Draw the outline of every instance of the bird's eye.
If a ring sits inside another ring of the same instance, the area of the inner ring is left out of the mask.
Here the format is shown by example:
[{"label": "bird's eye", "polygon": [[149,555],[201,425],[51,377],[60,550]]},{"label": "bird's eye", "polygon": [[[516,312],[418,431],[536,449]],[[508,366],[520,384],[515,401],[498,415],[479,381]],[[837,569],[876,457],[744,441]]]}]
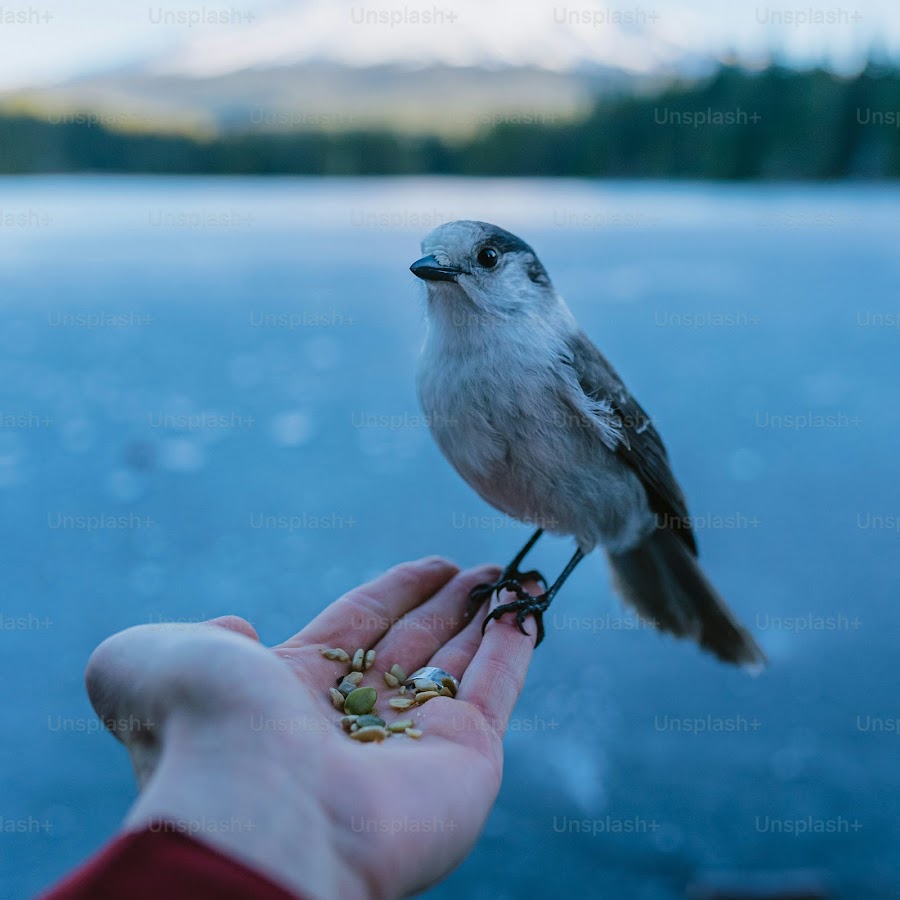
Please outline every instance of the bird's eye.
[{"label": "bird's eye", "polygon": [[478,263],[485,268],[490,269],[495,267],[499,260],[499,254],[497,250],[492,247],[485,247],[478,253],[477,258]]}]

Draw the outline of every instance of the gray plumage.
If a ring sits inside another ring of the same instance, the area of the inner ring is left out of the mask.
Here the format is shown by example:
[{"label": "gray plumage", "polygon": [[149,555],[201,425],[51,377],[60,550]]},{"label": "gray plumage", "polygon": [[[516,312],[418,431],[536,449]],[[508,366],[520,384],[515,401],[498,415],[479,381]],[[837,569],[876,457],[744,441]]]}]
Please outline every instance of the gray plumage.
[{"label": "gray plumage", "polygon": [[685,499],[671,471],[664,445],[652,422],[599,351],[580,328],[532,249],[518,237],[485,222],[461,221],[439,226],[422,241],[424,258],[411,268],[427,282],[427,332],[417,371],[418,395],[438,446],[460,475],[489,503],[510,516],[561,535],[572,535],[585,554],[602,545],[610,558],[616,586],[626,600],[663,630],[691,637],[725,661],[758,664],[764,657],[750,635],[736,622],[699,567]]}]

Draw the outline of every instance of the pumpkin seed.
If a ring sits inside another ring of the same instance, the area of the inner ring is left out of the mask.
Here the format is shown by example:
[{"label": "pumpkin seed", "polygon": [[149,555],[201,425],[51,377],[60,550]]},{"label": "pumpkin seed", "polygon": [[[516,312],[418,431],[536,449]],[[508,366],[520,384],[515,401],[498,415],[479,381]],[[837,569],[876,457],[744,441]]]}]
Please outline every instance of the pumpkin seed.
[{"label": "pumpkin seed", "polygon": [[359,716],[356,723],[360,728],[370,726],[377,726],[384,727],[386,723],[383,719],[376,715],[369,714]]},{"label": "pumpkin seed", "polygon": [[348,714],[352,714],[363,715],[369,713],[373,708],[377,699],[377,693],[373,687],[360,687],[354,689],[347,697],[344,703],[344,711]]}]

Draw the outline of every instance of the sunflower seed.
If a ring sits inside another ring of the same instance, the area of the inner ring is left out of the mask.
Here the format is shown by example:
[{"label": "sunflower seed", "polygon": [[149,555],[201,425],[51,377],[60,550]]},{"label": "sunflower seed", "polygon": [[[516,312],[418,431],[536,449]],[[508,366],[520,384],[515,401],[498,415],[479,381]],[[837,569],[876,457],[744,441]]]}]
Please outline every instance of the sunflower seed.
[{"label": "sunflower seed", "polygon": [[389,687],[394,688],[399,685],[398,679],[390,672],[384,672],[384,678],[385,682]]},{"label": "sunflower seed", "polygon": [[355,671],[361,672],[363,668],[365,656],[365,652],[362,648],[358,648],[352,657],[351,668]]},{"label": "sunflower seed", "polygon": [[420,729],[414,728],[405,728],[405,734],[412,738],[417,739],[421,738],[423,733]]},{"label": "sunflower seed", "polygon": [[364,677],[363,673],[359,671],[352,671],[346,675],[344,680],[348,681],[356,685],[360,684]]},{"label": "sunflower seed", "polygon": [[352,691],[357,689],[357,684],[345,678],[337,688],[338,692],[345,697],[349,695]]},{"label": "sunflower seed", "polygon": [[377,726],[384,727],[386,723],[383,719],[378,716],[370,714],[359,716],[356,723],[360,728],[370,726]]},{"label": "sunflower seed", "polygon": [[406,709],[413,705],[413,701],[408,699],[400,698],[396,698],[389,700],[389,704],[392,708],[400,710]]},{"label": "sunflower seed", "polygon": [[448,675],[441,679],[441,683],[443,687],[450,691],[452,696],[456,695],[458,688],[457,682],[453,677]]},{"label": "sunflower seed", "polygon": [[369,713],[373,708],[377,699],[377,694],[374,688],[370,687],[362,687],[355,689],[348,695],[344,704],[344,711],[348,714],[352,714],[363,715]]},{"label": "sunflower seed", "polygon": [[455,697],[453,693],[450,689],[445,686],[442,686],[438,694],[441,696]]},{"label": "sunflower seed", "polygon": [[324,657],[330,660],[336,660],[344,663],[349,662],[350,658],[346,651],[340,648],[328,649],[324,648],[320,651]]},{"label": "sunflower seed", "polygon": [[345,701],[345,697],[341,692],[334,688],[330,688],[329,692],[332,704],[337,709],[343,710]]},{"label": "sunflower seed", "polygon": [[414,682],[415,691],[436,691],[439,689],[439,685],[429,679],[416,679]]},{"label": "sunflower seed", "polygon": [[362,727],[350,734],[351,738],[363,742],[380,742],[389,736],[390,732],[384,728],[379,726]]},{"label": "sunflower seed", "polygon": [[377,652],[373,649],[366,652],[364,656],[364,660],[363,664],[364,670],[368,671],[373,666],[375,659],[376,653]]},{"label": "sunflower seed", "polygon": [[402,732],[409,728],[411,728],[414,724],[412,719],[405,719],[401,720],[398,720],[390,724],[388,727],[391,732]]},{"label": "sunflower seed", "polygon": [[426,701],[439,696],[439,693],[436,691],[422,691],[416,695],[416,703],[421,704],[426,702]]},{"label": "sunflower seed", "polygon": [[354,725],[360,717],[355,715],[346,715],[341,718],[340,722],[343,728],[349,731],[352,725]]},{"label": "sunflower seed", "polygon": [[406,681],[407,677],[405,671],[396,663],[391,667],[390,671],[398,680],[398,682],[402,683]]}]

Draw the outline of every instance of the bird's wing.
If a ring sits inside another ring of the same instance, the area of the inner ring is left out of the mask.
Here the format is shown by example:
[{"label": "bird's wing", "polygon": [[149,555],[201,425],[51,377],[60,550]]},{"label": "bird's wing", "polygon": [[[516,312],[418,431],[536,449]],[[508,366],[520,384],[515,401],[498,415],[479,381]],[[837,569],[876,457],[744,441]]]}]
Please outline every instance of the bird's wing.
[{"label": "bird's wing", "polygon": [[586,335],[580,329],[566,342],[570,355],[565,362],[573,368],[582,391],[598,413],[605,442],[640,478],[647,492],[651,510],[673,521],[673,529],[683,540],[693,554],[697,555],[697,548],[690,524],[685,498],[671,470],[664,445],[650,418],[629,392],[616,372]]}]

